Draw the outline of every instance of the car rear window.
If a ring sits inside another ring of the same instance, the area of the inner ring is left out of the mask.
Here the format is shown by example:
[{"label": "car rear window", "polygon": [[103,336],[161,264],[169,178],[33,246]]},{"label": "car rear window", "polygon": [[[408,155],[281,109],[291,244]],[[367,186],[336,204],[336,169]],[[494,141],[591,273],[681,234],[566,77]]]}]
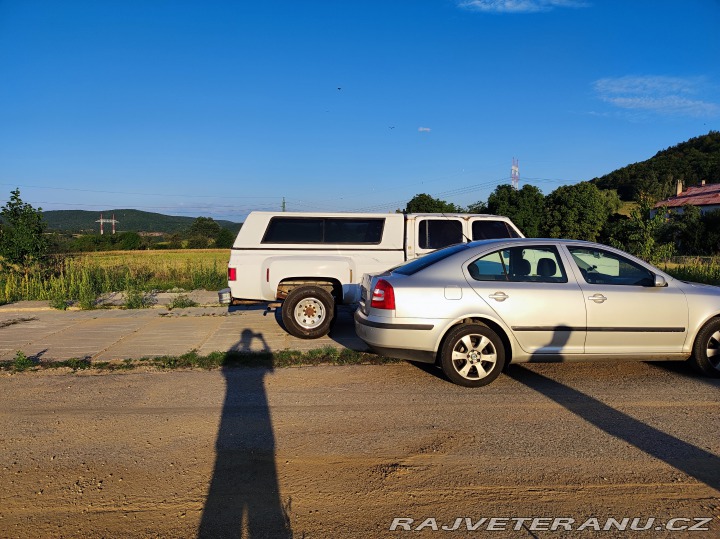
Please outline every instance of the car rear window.
[{"label": "car rear window", "polygon": [[424,269],[459,252],[469,248],[469,244],[464,244],[464,243],[441,249],[433,252],[411,261],[394,269],[392,273],[398,273],[404,275],[411,275]]}]

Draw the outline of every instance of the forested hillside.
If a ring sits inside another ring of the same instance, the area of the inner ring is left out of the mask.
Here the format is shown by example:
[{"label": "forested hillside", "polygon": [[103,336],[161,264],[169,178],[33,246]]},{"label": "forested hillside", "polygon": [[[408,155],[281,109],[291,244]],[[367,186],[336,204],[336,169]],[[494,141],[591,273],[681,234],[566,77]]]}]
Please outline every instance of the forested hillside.
[{"label": "forested hillside", "polygon": [[[102,212],[104,219],[111,219],[113,215],[118,222],[116,226],[118,232],[160,232],[169,234],[176,233],[189,229],[195,220],[195,217],[173,216],[130,209],[111,209]],[[78,233],[84,233],[99,232],[99,223],[94,222],[100,218],[100,212],[77,210],[56,210],[52,211],[44,211],[43,216],[49,230]],[[229,221],[219,220],[217,223],[222,227],[236,233],[240,228],[240,224]],[[105,224],[105,231],[111,231],[111,224]]]},{"label": "forested hillside", "polygon": [[720,132],[711,130],[708,134],[693,138],[657,153],[654,157],[644,161],[629,165],[601,177],[590,180],[601,189],[615,189],[622,200],[637,200],[641,192],[646,193],[656,200],[664,199],[675,194],[677,180],[682,180],[686,187],[698,184],[702,179],[711,184],[720,182]]}]

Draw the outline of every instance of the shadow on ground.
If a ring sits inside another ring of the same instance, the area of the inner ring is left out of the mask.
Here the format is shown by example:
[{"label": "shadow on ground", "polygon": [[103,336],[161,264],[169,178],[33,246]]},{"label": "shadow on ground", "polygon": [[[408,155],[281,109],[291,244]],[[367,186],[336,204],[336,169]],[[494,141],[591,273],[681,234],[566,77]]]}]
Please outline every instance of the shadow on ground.
[{"label": "shadow on ground", "polygon": [[509,373],[513,379],[540,393],[606,433],[635,447],[715,489],[720,489],[720,457],[664,432],[613,408],[598,400],[566,385],[549,378],[517,364]]},{"label": "shadow on ground", "polygon": [[[271,359],[255,368],[239,369],[224,367],[222,371],[225,380],[226,390],[216,445],[216,461],[197,537],[206,538],[291,538],[292,534],[288,515],[289,507],[283,506],[280,496],[275,457],[275,441],[264,381],[266,375],[272,371]],[[240,340],[232,349],[236,352],[249,352],[258,339],[266,352],[270,352],[262,334],[247,329],[242,332]]]}]

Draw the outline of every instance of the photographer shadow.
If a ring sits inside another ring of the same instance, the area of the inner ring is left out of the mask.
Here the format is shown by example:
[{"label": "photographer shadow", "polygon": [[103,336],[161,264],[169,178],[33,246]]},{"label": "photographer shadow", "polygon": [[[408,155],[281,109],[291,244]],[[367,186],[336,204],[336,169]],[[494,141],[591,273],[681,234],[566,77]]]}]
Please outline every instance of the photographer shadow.
[{"label": "photographer shadow", "polygon": [[[292,538],[288,511],[281,503],[275,458],[275,441],[269,406],[265,388],[265,377],[274,370],[269,349],[263,335],[247,329],[242,332],[240,341],[228,352],[222,372],[225,382],[225,396],[216,443],[216,457],[214,469],[198,532],[199,538]],[[268,356],[257,355],[254,366],[243,368],[233,368],[232,363],[236,355],[252,351],[252,343],[258,339]]]}]

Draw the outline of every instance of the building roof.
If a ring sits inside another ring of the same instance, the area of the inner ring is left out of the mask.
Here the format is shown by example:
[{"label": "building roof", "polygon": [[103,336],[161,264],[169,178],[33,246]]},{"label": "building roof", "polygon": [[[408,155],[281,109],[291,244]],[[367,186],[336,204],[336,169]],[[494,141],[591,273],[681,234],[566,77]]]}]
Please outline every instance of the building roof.
[{"label": "building roof", "polygon": [[716,183],[702,186],[689,187],[679,195],[671,197],[656,204],[654,208],[665,207],[680,207],[686,204],[697,206],[720,205],[720,183]]}]

